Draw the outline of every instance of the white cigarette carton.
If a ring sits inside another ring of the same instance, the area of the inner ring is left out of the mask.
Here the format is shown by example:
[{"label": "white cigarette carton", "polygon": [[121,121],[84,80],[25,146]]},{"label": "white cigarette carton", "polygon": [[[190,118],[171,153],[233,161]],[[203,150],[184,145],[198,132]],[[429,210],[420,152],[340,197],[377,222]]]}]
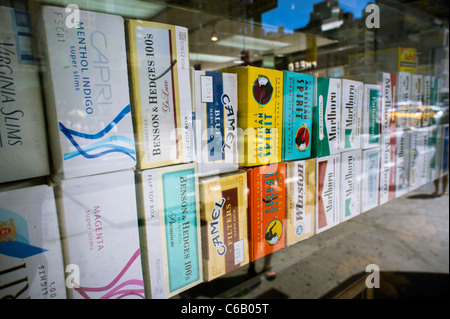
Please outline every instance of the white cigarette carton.
[{"label": "white cigarette carton", "polygon": [[333,155],[316,159],[316,185],[317,189],[316,200],[316,211],[315,230],[316,234],[326,230],[340,223],[340,154]]},{"label": "white cigarette carton", "polygon": [[382,135],[381,139],[380,154],[380,176],[379,199],[379,206],[395,198],[395,144],[396,140],[394,134],[387,133]]},{"label": "white cigarette carton", "polygon": [[398,88],[397,95],[397,102],[396,113],[395,118],[396,116],[396,130],[405,130],[409,128],[409,119],[411,111],[411,100],[410,102],[411,94],[411,74],[407,72],[398,72],[397,77],[398,81],[397,90]]},{"label": "white cigarette carton", "polygon": [[422,106],[423,84],[423,75],[413,74],[411,76],[411,114],[409,127],[414,128],[419,128],[422,126],[423,110]]},{"label": "white cigarette carton", "polygon": [[361,150],[352,150],[352,151],[341,152],[341,168],[340,177],[341,181],[340,192],[340,201],[341,205],[340,210],[340,221],[345,221],[360,214],[361,210],[361,206],[360,202],[361,196],[361,188],[360,184],[361,172]]},{"label": "white cigarette carton", "polygon": [[43,6],[37,28],[39,35],[39,45],[43,63],[44,84],[51,152],[53,163],[52,172],[61,178],[65,179],[133,168],[135,164],[135,148],[129,94],[123,18],[119,16],[79,10],[79,21],[73,22],[69,16],[72,12],[59,7]]},{"label": "white cigarette carton", "polygon": [[432,76],[425,75],[423,78],[422,98],[423,112],[422,116],[421,125],[422,127],[429,126],[431,123],[431,117],[430,106],[432,106],[431,96],[432,94]]},{"label": "white cigarette carton", "polygon": [[[341,151],[360,148],[360,139],[362,110],[363,100],[364,86],[363,82],[344,79],[342,81],[342,91],[341,114],[341,122],[340,145]],[[380,106],[378,105],[378,111]]]},{"label": "white cigarette carton", "polygon": [[35,186],[5,191],[0,193],[0,298],[30,299],[66,299],[66,293],[62,251],[53,188],[46,185]]},{"label": "white cigarette carton", "polygon": [[57,185],[55,191],[63,245],[65,269],[70,273],[71,280],[67,287],[68,298],[81,299],[115,299],[144,298],[144,288],[139,239],[134,174],[132,170],[122,171],[66,180],[56,179]]},{"label": "white cigarette carton", "polygon": [[380,148],[371,148],[373,149],[362,150],[362,163],[361,186],[361,212],[365,212],[379,205],[379,193],[380,159]]},{"label": "white cigarette carton", "polygon": [[395,197],[397,198],[409,192],[409,162],[410,150],[409,152],[410,144],[410,131],[409,130],[405,131],[401,131],[395,132],[396,144],[396,163],[395,172],[396,176],[395,185]]},{"label": "white cigarette carton", "polygon": [[238,163],[237,132],[238,128],[237,117],[238,108],[237,99],[237,74],[223,73],[208,71],[193,71],[193,108],[195,111],[195,137],[196,161],[198,164],[198,172],[201,177],[235,171],[238,169]]},{"label": "white cigarette carton", "polygon": [[418,129],[419,133],[419,138],[418,143],[421,160],[419,162],[419,171],[420,187],[428,182],[428,170],[430,165],[429,163],[431,159],[429,154],[430,150],[429,146],[430,132],[431,132],[430,127],[426,127]]},{"label": "white cigarette carton", "polygon": [[381,127],[381,119],[382,114],[381,109],[381,86],[379,85],[365,84],[364,87],[363,106],[362,110],[361,137],[361,148],[365,149],[373,147],[380,147]]},{"label": "white cigarette carton", "polygon": [[140,229],[141,249],[143,256],[145,290],[147,298],[160,299],[169,298],[198,284],[203,281],[200,223],[199,196],[197,166],[193,163],[151,169],[138,172],[136,177],[137,184],[139,215],[144,225]]},{"label": "white cigarette carton", "polygon": [[24,11],[0,6],[0,124],[0,183],[13,181],[48,175],[50,171],[49,166],[44,114],[38,74],[38,68],[31,50],[31,32],[28,13]]},{"label": "white cigarette carton", "polygon": [[420,137],[419,135],[419,131],[415,129],[410,131],[409,160],[409,192],[417,188],[421,185],[420,174],[420,169],[422,158],[421,149],[420,151],[419,141]]}]

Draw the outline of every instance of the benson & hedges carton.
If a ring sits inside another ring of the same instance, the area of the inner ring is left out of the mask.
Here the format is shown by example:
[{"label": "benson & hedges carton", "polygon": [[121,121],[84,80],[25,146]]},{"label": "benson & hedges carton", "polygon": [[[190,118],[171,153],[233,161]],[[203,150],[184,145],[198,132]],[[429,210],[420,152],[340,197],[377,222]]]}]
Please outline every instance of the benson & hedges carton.
[{"label": "benson & hedges carton", "polygon": [[376,207],[379,203],[379,193],[380,159],[380,148],[371,148],[373,149],[362,150],[362,164],[361,187],[361,212],[366,212],[366,211]]},{"label": "benson & hedges carton", "polygon": [[249,261],[247,215],[247,178],[245,170],[239,172],[210,177],[200,178],[200,201],[202,240],[203,272],[204,279],[208,281],[223,275],[248,263]]},{"label": "benson & hedges carton", "polygon": [[189,66],[188,33],[186,28],[167,24],[137,20],[128,20],[126,24],[127,28],[127,36],[132,109],[135,133],[137,157],[137,165],[140,170],[154,167],[185,162],[193,161],[193,139],[191,94]]},{"label": "benson & hedges carton", "polygon": [[315,187],[316,179],[315,175],[316,167],[315,159],[286,162],[286,196],[287,200],[286,213],[286,245],[291,245],[314,235],[315,229]]},{"label": "benson & hedges carton", "polygon": [[241,130],[238,135],[239,139],[239,163],[243,166],[256,166],[264,164],[276,163],[281,162],[282,156],[282,132],[283,118],[282,114],[283,102],[283,72],[280,71],[250,66],[242,67],[227,69],[224,72],[231,73],[236,73],[238,76],[238,102],[239,106],[238,119],[238,125]]},{"label": "benson & hedges carton", "polygon": [[396,119],[396,130],[405,130],[409,128],[409,120],[411,112],[411,74],[407,72],[398,72],[397,75],[397,103],[395,115]]},{"label": "benson & hedges carton", "polygon": [[249,245],[250,261],[254,261],[264,256],[279,250],[285,247],[286,209],[286,190],[285,186],[286,172],[286,163],[281,163],[261,166],[247,170],[247,176],[249,192],[248,196],[249,210]]},{"label": "benson & hedges carton", "polygon": [[336,154],[334,155],[316,159],[316,187],[317,191],[316,198],[316,203],[315,232],[316,234],[326,230],[340,223],[340,154]]},{"label": "benson & hedges carton", "polygon": [[381,150],[380,159],[380,174],[379,201],[379,205],[383,204],[395,198],[395,138],[393,134],[387,133],[386,134],[382,134],[381,139],[380,152]]},{"label": "benson & hedges carton", "polygon": [[[342,82],[342,91],[341,114],[341,120],[340,145],[341,151],[360,148],[361,123],[363,102],[364,84],[358,81],[343,79]],[[378,112],[380,106],[378,102]]]},{"label": "benson & hedges carton", "polygon": [[31,178],[50,174],[49,167],[44,115],[38,73],[38,68],[31,50],[31,33],[28,12],[0,6],[0,117],[0,164],[0,183]]},{"label": "benson & hedges carton", "polygon": [[[381,125],[380,118],[384,112],[381,112],[381,89],[380,85],[364,84],[364,98],[362,115],[361,134],[361,146],[363,149],[380,146],[381,129]],[[388,121],[385,118],[384,121]]]},{"label": "benson & hedges carton", "polygon": [[237,95],[237,78],[236,74],[214,72],[210,71],[193,71],[192,77],[193,81],[193,108],[195,112],[195,140],[196,160],[200,177],[235,171],[238,169],[238,140],[237,136],[238,126],[237,118],[238,114]]},{"label": "benson & hedges carton", "polygon": [[65,267],[70,269],[72,282],[67,291],[69,297],[77,299],[99,299],[144,298],[144,285],[140,249],[134,175],[132,170],[122,171],[64,180],[56,179],[57,185],[55,191],[62,241]]},{"label": "benson & hedges carton", "polygon": [[313,87],[314,81],[314,76],[286,71],[284,72],[283,119],[283,144],[282,149],[283,153],[282,160],[290,160],[303,159],[311,157],[311,140],[314,91]]},{"label": "benson & hedges carton", "polygon": [[65,278],[60,238],[53,188],[46,185],[40,185],[0,192],[0,298],[30,299],[55,299],[66,298]]},{"label": "benson & hedges carton", "polygon": [[160,299],[169,298],[200,283],[203,279],[202,270],[202,262],[198,181],[196,164],[183,164],[145,170],[138,172],[136,177],[137,183],[138,212],[141,222],[139,229],[143,262],[145,293],[147,298]]},{"label": "benson & hedges carton", "polygon": [[396,176],[395,185],[395,198],[399,197],[409,192],[409,159],[410,153],[409,149],[410,145],[410,131],[409,130],[405,131],[401,131],[395,132],[396,144],[396,165],[395,172]]},{"label": "benson & hedges carton", "polygon": [[343,222],[360,214],[361,210],[361,206],[360,202],[361,198],[361,185],[360,187],[361,179],[361,150],[352,150],[350,151],[342,152],[341,155],[340,190],[340,221]]},{"label": "benson & hedges carton", "polygon": [[314,100],[313,118],[312,149],[312,156],[317,157],[322,157],[340,153],[340,132],[341,126],[340,122],[341,110],[341,79],[327,78],[321,78],[319,77],[315,79],[314,87],[315,91]]},{"label": "benson & hedges carton", "polygon": [[129,94],[125,43],[124,24],[123,19],[119,16],[80,10],[78,23],[72,27],[67,27],[65,23],[69,15],[64,8],[59,7],[43,6],[36,30],[40,33],[39,44],[42,56],[47,120],[53,164],[52,172],[64,179],[134,168],[136,160]]}]

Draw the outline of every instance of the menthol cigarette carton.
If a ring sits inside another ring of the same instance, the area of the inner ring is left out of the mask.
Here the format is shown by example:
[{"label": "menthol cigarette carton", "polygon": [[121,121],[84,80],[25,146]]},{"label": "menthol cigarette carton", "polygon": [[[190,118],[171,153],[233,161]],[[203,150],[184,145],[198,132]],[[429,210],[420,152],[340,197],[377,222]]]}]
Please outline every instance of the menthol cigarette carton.
[{"label": "menthol cigarette carton", "polygon": [[339,224],[340,220],[340,154],[333,155],[316,159],[316,187],[317,191],[316,198],[316,202],[315,233],[317,234]]},{"label": "menthol cigarette carton", "polygon": [[346,151],[341,153],[340,190],[340,221],[343,222],[360,214],[361,210],[361,185],[360,187],[361,179],[361,150],[357,149],[357,150]]},{"label": "menthol cigarette carton", "polygon": [[379,202],[379,206],[395,198],[395,139],[391,133],[387,133],[381,135],[380,152],[380,171]]},{"label": "menthol cigarette carton", "polygon": [[[360,148],[361,120],[362,116],[363,102],[364,86],[363,82],[344,79],[342,81],[342,91],[341,114],[341,120],[340,145],[341,151]],[[378,105],[378,114],[379,112],[380,104],[379,98],[377,99]]]},{"label": "menthol cigarette carton", "polygon": [[203,278],[208,281],[214,279],[240,267],[248,263],[249,259],[247,216],[247,176],[245,171],[242,170],[234,173],[224,174],[218,176],[206,177],[200,179],[200,194],[203,270]]},{"label": "menthol cigarette carton", "polygon": [[237,135],[238,129],[237,78],[236,74],[207,71],[193,71],[192,77],[193,83],[193,108],[195,112],[195,139],[196,161],[198,165],[198,172],[200,177],[230,172],[238,170],[238,139]]},{"label": "menthol cigarette carton", "polygon": [[188,30],[183,27],[159,23],[137,20],[128,20],[126,24],[132,108],[135,133],[138,169],[143,169],[184,162],[189,162],[193,160],[193,137],[191,93],[189,63]]},{"label": "menthol cigarette carton", "polygon": [[286,216],[286,244],[288,246],[313,236],[315,231],[315,209],[316,161],[315,159],[302,160],[289,162],[286,163],[286,195],[287,199]]},{"label": "menthol cigarette carton", "polygon": [[43,6],[36,30],[38,31],[40,52],[42,56],[47,120],[53,165],[52,172],[64,179],[134,168],[136,163],[136,157],[129,94],[123,17],[118,16],[79,10],[79,20],[69,26],[65,23],[70,20],[72,12],[62,7]]},{"label": "menthol cigarette carton", "polygon": [[66,292],[64,267],[53,188],[46,185],[41,185],[0,192],[0,298],[8,299],[12,298],[17,299],[66,299]]},{"label": "menthol cigarette carton", "polygon": [[407,72],[397,72],[397,103],[395,115],[396,121],[396,130],[405,130],[409,128],[409,121],[411,110],[411,74]]},{"label": "menthol cigarette carton", "polygon": [[176,165],[139,171],[136,176],[139,217],[141,221],[140,236],[146,297],[156,299],[166,299],[194,286],[203,281],[199,199],[197,168],[196,164],[186,164]]},{"label": "menthol cigarette carton", "polygon": [[365,212],[379,205],[379,187],[380,165],[380,148],[371,148],[373,149],[362,150],[362,163],[361,186],[361,212]]},{"label": "menthol cigarette carton", "polygon": [[76,299],[114,299],[145,298],[139,238],[138,220],[134,174],[132,170],[122,171],[64,180],[56,179],[57,186],[55,190],[63,247],[65,268],[70,278],[67,288],[68,297]]},{"label": "menthol cigarette carton", "polygon": [[409,192],[409,170],[410,142],[410,131],[409,130],[405,131],[401,131],[395,132],[396,144],[396,164],[395,171],[396,175],[395,188],[395,198],[399,197]]},{"label": "menthol cigarette carton", "polygon": [[363,109],[361,117],[362,117],[361,130],[361,147],[364,149],[374,147],[379,147],[380,143],[382,118],[381,105],[382,107],[381,98],[381,85],[365,84],[364,86]]},{"label": "menthol cigarette carton", "polygon": [[414,128],[420,128],[422,125],[423,109],[422,104],[423,86],[423,75],[413,74],[411,76],[411,114],[409,127]]},{"label": "menthol cigarette carton", "polygon": [[381,94],[382,98],[381,103],[381,133],[384,134],[395,131],[396,122],[395,115],[397,93],[397,78],[396,74],[383,72],[380,77],[381,77]]},{"label": "menthol cigarette carton", "polygon": [[317,77],[314,86],[315,89],[313,117],[313,132],[312,136],[313,140],[312,149],[312,156],[317,157],[322,157],[340,153],[340,134],[341,126],[340,122],[341,112],[341,79],[327,78],[323,78]]},{"label": "menthol cigarette carton", "polygon": [[282,160],[292,160],[303,159],[311,157],[311,143],[312,123],[314,92],[314,76],[286,71],[284,72],[283,117],[283,131]]},{"label": "menthol cigarette carton", "polygon": [[38,67],[31,49],[31,33],[29,17],[27,11],[0,6],[0,123],[0,179],[0,183],[26,179],[48,175],[50,171],[49,167],[47,143],[44,114],[38,72]]}]

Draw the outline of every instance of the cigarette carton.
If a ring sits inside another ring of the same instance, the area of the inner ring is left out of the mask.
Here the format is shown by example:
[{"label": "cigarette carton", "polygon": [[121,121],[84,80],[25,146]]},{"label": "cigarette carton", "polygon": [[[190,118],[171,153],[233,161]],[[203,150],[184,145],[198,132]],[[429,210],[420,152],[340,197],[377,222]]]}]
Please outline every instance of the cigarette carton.
[{"label": "cigarette carton", "polygon": [[340,220],[340,154],[336,154],[334,155],[316,159],[316,183],[317,189],[316,202],[315,233],[317,234],[339,224]]},{"label": "cigarette carton", "polygon": [[431,99],[432,81],[432,76],[424,75],[423,78],[422,99],[423,111],[421,125],[422,127],[429,126],[431,123],[431,109],[432,103]]},{"label": "cigarette carton", "polygon": [[363,149],[367,148],[376,147],[380,146],[381,127],[380,118],[382,113],[381,110],[381,89],[380,85],[364,84],[364,99],[362,116],[361,133],[361,143]]},{"label": "cigarette carton", "polygon": [[187,29],[183,27],[153,22],[137,20],[128,20],[126,24],[132,109],[135,132],[137,159],[137,165],[140,170],[155,167],[193,161],[193,142],[192,111],[189,63],[188,34]]},{"label": "cigarette carton", "polygon": [[362,150],[362,164],[361,187],[361,212],[365,212],[379,205],[379,187],[380,165],[380,148],[371,148],[373,149]]},{"label": "cigarette carton", "polygon": [[214,72],[208,71],[193,71],[193,108],[195,112],[195,138],[196,160],[200,177],[235,171],[238,169],[237,136],[238,125],[237,116],[238,112],[237,95],[237,78],[236,74]]},{"label": "cigarette carton", "polygon": [[[341,136],[340,145],[341,151],[360,148],[361,121],[363,104],[364,84],[358,81],[343,79],[342,82],[342,91],[341,114],[341,127],[340,138]],[[378,115],[379,119],[380,106],[379,93],[377,99]],[[379,122],[378,124],[378,131],[379,129]]]},{"label": "cigarette carton", "polygon": [[396,115],[395,113],[396,121],[396,130],[405,130],[409,128],[409,121],[411,110],[411,100],[410,102],[411,94],[411,74],[407,72],[398,72],[397,77],[398,82],[397,85],[397,98]]},{"label": "cigarette carton", "polygon": [[396,107],[397,89],[397,78],[396,74],[383,72],[381,75],[381,93],[382,97],[381,112],[381,133],[384,134],[395,131],[396,124],[395,111]]},{"label": "cigarette carton", "polygon": [[422,98],[423,92],[423,75],[413,74],[411,76],[411,114],[409,127],[414,128],[420,128],[422,125],[421,121],[423,116]]},{"label": "cigarette carton", "polygon": [[340,221],[343,222],[360,214],[361,210],[361,206],[360,202],[361,198],[361,188],[360,184],[361,174],[361,149],[343,152],[341,153],[340,192]]},{"label": "cigarette carton", "polygon": [[2,124],[0,128],[0,183],[13,181],[48,175],[49,167],[45,122],[38,73],[38,68],[31,50],[31,33],[28,12],[0,6],[0,70],[0,91],[1,95],[0,104],[0,120]]},{"label": "cigarette carton", "polygon": [[443,125],[434,125],[430,126],[429,149],[428,155],[429,171],[427,180],[430,182],[440,177],[441,166],[442,162],[443,140],[442,136],[443,136]]},{"label": "cigarette carton", "polygon": [[247,177],[245,171],[240,171],[236,173],[225,174],[220,176],[208,177],[200,179],[200,190],[202,241],[203,271],[203,278],[208,281],[223,275],[244,265],[249,262],[247,215]]},{"label": "cigarette carton", "polygon": [[249,247],[250,261],[254,261],[264,256],[279,250],[285,247],[286,211],[286,188],[285,184],[286,172],[286,163],[279,163],[248,169],[247,176],[249,191],[248,197],[249,209]]},{"label": "cigarette carton", "polygon": [[428,182],[428,170],[430,165],[429,162],[430,160],[429,151],[430,127],[425,127],[418,129],[419,133],[419,151],[422,159],[419,162],[419,169],[420,187]]},{"label": "cigarette carton", "polygon": [[239,106],[238,119],[238,124],[241,131],[239,133],[239,163],[243,166],[255,166],[266,164],[281,162],[282,156],[282,131],[283,117],[282,113],[283,109],[283,72],[264,68],[248,66],[244,67],[232,68],[224,71],[228,73],[236,73],[238,77],[238,102]]},{"label": "cigarette carton", "polygon": [[144,298],[144,288],[139,239],[134,174],[132,170],[122,171],[66,180],[56,179],[57,186],[55,192],[63,245],[64,261],[66,269],[70,269],[71,284],[67,286],[68,297],[78,299],[100,299]]},{"label": "cigarette carton", "polygon": [[316,175],[315,177],[316,166],[315,159],[309,159],[296,161],[286,163],[286,196],[287,200],[286,215],[286,245],[291,245],[314,235],[315,229],[315,191]]},{"label": "cigarette carton", "polygon": [[43,6],[37,28],[39,35],[39,45],[43,63],[44,86],[47,111],[47,120],[53,164],[52,172],[61,178],[65,179],[133,168],[135,164],[135,149],[130,108],[123,19],[119,16],[79,10],[79,21],[68,27],[65,22],[71,20],[68,12],[64,8],[48,6]]},{"label": "cigarette carton", "polygon": [[314,89],[315,87],[315,96],[313,115],[313,132],[312,136],[313,140],[312,149],[312,153],[314,157],[322,157],[340,153],[340,119],[341,113],[340,109],[341,99],[341,79],[327,78],[321,78],[319,77],[315,79]]},{"label": "cigarette carton", "polygon": [[420,171],[421,163],[423,160],[420,145],[419,138],[420,140],[420,135],[418,130],[411,130],[410,133],[409,157],[409,192],[417,188],[421,185],[420,175]]},{"label": "cigarette carton", "polygon": [[380,176],[379,199],[379,206],[395,198],[395,139],[391,133],[387,133],[382,135],[381,139],[380,154]]},{"label": "cigarette carton", "polygon": [[399,131],[394,133],[396,140],[396,165],[395,172],[396,176],[395,197],[397,198],[409,192],[409,158],[410,154],[409,150],[410,144],[410,131]]},{"label": "cigarette carton", "polygon": [[282,149],[283,153],[282,160],[290,160],[303,159],[311,157],[311,146],[312,116],[314,91],[313,87],[314,81],[314,76],[286,71],[284,72],[283,119],[283,144]]},{"label": "cigarette carton", "polygon": [[66,298],[65,278],[59,230],[53,188],[46,185],[41,185],[0,192],[0,298],[30,299],[57,299]]},{"label": "cigarette carton", "polygon": [[138,172],[136,177],[137,181],[138,205],[139,217],[142,222],[140,229],[141,250],[143,255],[143,265],[145,289],[147,298],[160,299],[169,298],[200,283],[203,279],[202,270],[202,261],[199,200],[197,169],[196,164],[184,164],[146,170]]}]

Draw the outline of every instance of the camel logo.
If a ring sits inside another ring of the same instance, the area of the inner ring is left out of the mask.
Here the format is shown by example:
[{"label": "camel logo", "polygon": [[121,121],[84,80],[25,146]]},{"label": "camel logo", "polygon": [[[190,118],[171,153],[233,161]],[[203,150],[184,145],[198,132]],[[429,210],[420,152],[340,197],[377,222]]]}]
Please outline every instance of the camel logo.
[{"label": "camel logo", "polygon": [[9,220],[4,222],[0,223],[0,243],[3,244],[10,241],[15,241],[16,239],[16,229],[14,224],[14,220],[10,218]]},{"label": "camel logo", "polygon": [[305,126],[301,126],[297,131],[295,139],[295,142],[298,149],[303,152],[304,151],[307,149],[310,143],[310,133],[309,129]]},{"label": "camel logo", "polygon": [[268,103],[272,97],[273,89],[272,85],[267,77],[262,75],[259,75],[257,79],[255,81],[253,85],[253,95],[255,99],[258,103],[260,105],[264,105]]},{"label": "camel logo", "polygon": [[278,219],[273,219],[269,224],[266,230],[265,234],[265,238],[268,244],[272,246],[277,244],[279,241],[282,235],[283,231],[283,227],[282,222]]}]

